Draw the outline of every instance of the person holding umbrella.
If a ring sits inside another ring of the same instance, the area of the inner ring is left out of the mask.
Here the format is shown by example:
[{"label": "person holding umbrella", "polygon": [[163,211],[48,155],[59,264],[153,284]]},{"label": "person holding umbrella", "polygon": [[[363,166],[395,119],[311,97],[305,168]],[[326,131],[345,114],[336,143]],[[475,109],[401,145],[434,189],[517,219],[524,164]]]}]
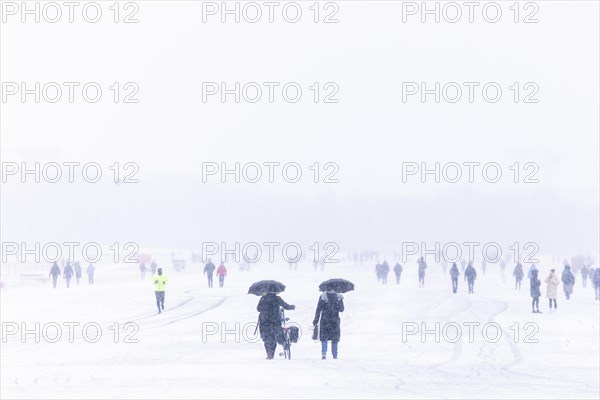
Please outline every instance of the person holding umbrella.
[{"label": "person holding umbrella", "polygon": [[258,325],[267,355],[266,359],[273,360],[277,345],[276,336],[281,327],[280,307],[286,310],[294,310],[296,305],[289,305],[280,297],[277,294],[285,290],[285,285],[279,282],[267,280],[254,283],[250,288],[248,293],[262,296],[261,297],[257,306],[257,311],[259,312]]},{"label": "person holding umbrella", "polygon": [[332,279],[322,283],[318,288],[323,292],[319,298],[313,322],[314,329],[317,330],[317,324],[319,327],[319,338],[321,342],[321,347],[322,359],[326,359],[328,343],[331,340],[331,349],[333,358],[337,360],[338,352],[338,345],[341,335],[341,330],[339,313],[344,311],[345,308],[343,300],[343,296],[340,292],[346,292],[354,289],[354,285],[350,282],[342,279]]}]

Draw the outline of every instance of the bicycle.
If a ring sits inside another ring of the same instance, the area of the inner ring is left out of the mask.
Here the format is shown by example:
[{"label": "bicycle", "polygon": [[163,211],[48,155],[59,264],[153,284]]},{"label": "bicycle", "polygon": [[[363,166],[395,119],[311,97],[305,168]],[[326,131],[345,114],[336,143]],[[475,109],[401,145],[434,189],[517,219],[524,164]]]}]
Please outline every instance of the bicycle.
[{"label": "bicycle", "polygon": [[279,355],[284,357],[289,360],[291,359],[291,344],[296,343],[299,337],[299,328],[288,324],[289,318],[285,316],[284,308],[280,308],[281,326],[280,336],[278,342],[283,348],[283,352],[280,352]]}]

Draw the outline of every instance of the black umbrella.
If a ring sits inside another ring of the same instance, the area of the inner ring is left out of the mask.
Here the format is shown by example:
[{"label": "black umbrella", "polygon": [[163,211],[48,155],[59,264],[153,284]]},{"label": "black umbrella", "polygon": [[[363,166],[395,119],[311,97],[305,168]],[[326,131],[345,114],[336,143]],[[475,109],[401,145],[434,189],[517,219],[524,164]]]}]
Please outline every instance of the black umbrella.
[{"label": "black umbrella", "polygon": [[345,293],[354,290],[354,284],[347,280],[339,278],[331,279],[322,282],[319,286],[319,290],[323,292],[329,290],[333,289],[336,293]]},{"label": "black umbrella", "polygon": [[251,285],[248,291],[248,294],[252,294],[260,296],[267,292],[279,293],[284,291],[286,286],[282,283],[274,280],[261,280],[263,281],[256,282]]}]

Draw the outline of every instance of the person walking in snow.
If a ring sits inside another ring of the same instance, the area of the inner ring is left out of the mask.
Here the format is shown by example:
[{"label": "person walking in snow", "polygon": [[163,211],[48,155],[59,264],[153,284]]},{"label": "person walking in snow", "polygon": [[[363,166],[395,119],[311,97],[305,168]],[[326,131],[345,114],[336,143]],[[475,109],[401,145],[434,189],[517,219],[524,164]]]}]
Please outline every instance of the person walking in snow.
[{"label": "person walking in snow", "polygon": [[154,284],[156,303],[158,310],[159,315],[164,309],[165,293],[166,285],[168,282],[167,276],[163,274],[162,268],[158,268],[156,273],[152,278],[153,284]]},{"label": "person walking in snow", "polygon": [[322,293],[319,298],[313,322],[315,330],[319,324],[319,338],[321,342],[321,349],[322,359],[326,359],[328,342],[331,341],[331,350],[333,359],[337,359],[338,355],[338,345],[341,335],[341,325],[339,313],[344,311],[343,295],[335,292],[332,288],[327,291]]},{"label": "person walking in snow", "polygon": [[563,289],[567,300],[570,299],[570,295],[572,294],[575,281],[575,278],[571,270],[569,265],[565,265],[562,275]]},{"label": "person walking in snow", "polygon": [[261,338],[263,341],[267,356],[266,359],[271,360],[275,357],[274,356],[277,344],[277,334],[282,329],[281,320],[280,307],[286,310],[294,310],[296,305],[289,305],[280,297],[275,293],[267,292],[262,294],[261,298],[257,306],[257,310],[259,313],[258,321]]},{"label": "person walking in snow", "polygon": [[532,298],[532,313],[541,313],[539,310],[539,298],[541,295],[540,287],[542,282],[538,278],[538,270],[536,269],[531,271],[530,284],[530,294]]},{"label": "person walking in snow", "polygon": [[157,263],[153,260],[151,263],[150,267],[152,275],[155,275],[157,273],[157,269],[158,267]]},{"label": "person walking in snow", "polygon": [[94,284],[94,279],[95,267],[91,262],[88,266],[86,271],[88,275],[88,284]]},{"label": "person walking in snow", "polygon": [[378,282],[381,283],[382,281],[382,264],[378,263],[377,263],[375,267],[375,271]]},{"label": "person walking in snow", "polygon": [[586,288],[587,284],[587,281],[589,273],[590,270],[588,265],[585,264],[584,263],[580,269],[581,276],[582,278],[582,282],[583,288]]},{"label": "person walking in snow", "polygon": [[219,279],[219,286],[221,289],[224,285],[224,282],[225,278],[227,275],[227,270],[224,264],[225,263],[221,263],[216,272],[217,275]]},{"label": "person walking in snow", "polygon": [[553,307],[556,311],[557,305],[557,299],[558,289],[560,282],[559,278],[555,272],[555,269],[551,269],[549,276],[545,279],[546,287],[546,296],[549,300],[549,306],[551,312]]},{"label": "person walking in snow", "polygon": [[504,284],[506,281],[505,271],[506,267],[506,262],[505,260],[501,260],[499,264],[500,264],[500,268],[502,281]]},{"label": "person walking in snow", "polygon": [[425,271],[427,267],[427,265],[423,257],[421,257],[418,262],[418,271],[419,283],[419,287],[424,287],[425,273]]},{"label": "person walking in snow", "polygon": [[82,277],[82,269],[79,261],[76,261],[74,265],[74,269],[76,281],[76,284],[79,285],[81,277]]},{"label": "person walking in snow", "polygon": [[213,287],[213,274],[215,269],[215,265],[213,264],[211,259],[209,257],[208,261],[205,266],[204,269],[203,273],[206,274],[208,283],[208,287],[211,288]]},{"label": "person walking in snow", "polygon": [[385,285],[387,284],[387,277],[389,273],[390,268],[388,263],[384,260],[383,264],[381,266],[381,272],[382,280],[382,284]]},{"label": "person walking in snow", "polygon": [[456,262],[453,262],[449,272],[450,274],[451,279],[452,283],[452,290],[455,295],[457,293],[458,281],[458,277],[460,274],[459,270],[457,266]]},{"label": "person walking in snow", "polygon": [[144,280],[145,280],[145,276],[146,274],[147,268],[144,262],[140,262],[139,267],[139,268],[141,275],[141,279]]},{"label": "person walking in snow", "polygon": [[60,268],[56,262],[54,262],[53,266],[52,264],[48,277],[52,276],[53,289],[54,288],[56,288],[58,276],[62,275],[61,274]]},{"label": "person walking in snow", "polygon": [[524,274],[523,268],[521,264],[517,263],[513,271],[513,276],[515,279],[515,290],[520,290],[521,286],[521,282],[523,278]]},{"label": "person walking in snow", "polygon": [[71,287],[70,286],[70,282],[74,274],[74,272],[70,262],[69,261],[63,271],[63,276],[65,279],[67,288]]},{"label": "person walking in snow", "polygon": [[465,271],[465,280],[467,281],[469,294],[473,294],[474,282],[477,276],[476,270],[475,270],[471,263],[470,261]]},{"label": "person walking in snow", "polygon": [[403,270],[403,268],[401,264],[397,262],[394,267],[394,271],[396,278],[396,283],[399,284],[400,282],[401,275]]},{"label": "person walking in snow", "polygon": [[595,300],[600,300],[600,267],[594,269],[592,269],[594,270],[590,273],[592,282],[594,287],[595,295]]}]

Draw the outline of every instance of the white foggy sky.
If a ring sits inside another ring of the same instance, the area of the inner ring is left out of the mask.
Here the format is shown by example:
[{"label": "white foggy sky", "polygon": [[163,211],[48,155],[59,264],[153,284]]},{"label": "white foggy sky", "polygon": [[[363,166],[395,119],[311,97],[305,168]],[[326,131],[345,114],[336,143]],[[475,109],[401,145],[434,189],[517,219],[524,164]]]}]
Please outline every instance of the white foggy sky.
[{"label": "white foggy sky", "polygon": [[[472,235],[510,237],[516,224],[530,240],[546,241],[548,249],[565,244],[565,251],[598,251],[599,36],[597,3],[540,1],[539,24],[514,24],[508,14],[497,24],[460,22],[456,24],[401,22],[401,2],[340,2],[339,24],[313,24],[307,15],[299,24],[202,23],[200,2],[140,2],[139,24],[113,24],[106,18],[99,24],[21,24],[10,21],[1,27],[1,81],[97,81],[106,89],[101,103],[20,104],[14,99],[2,105],[1,138],[2,161],[19,161],[45,154],[46,161],[96,161],[108,166],[115,161],[139,163],[141,183],[126,188],[109,185],[2,185],[2,237],[26,238],[34,233],[43,237],[88,232],[91,224],[102,237],[117,234],[170,245],[209,239],[201,234],[207,229],[220,237],[234,234],[286,236],[291,231],[309,240],[324,233],[353,245],[385,243],[401,224],[404,241],[441,229],[446,237],[468,226]],[[203,161],[230,162],[297,161],[306,169],[313,161],[338,163],[340,184],[204,185],[198,180]],[[501,164],[506,177],[500,184],[441,184],[401,183],[401,162],[495,161]],[[300,103],[223,104],[215,100],[203,104],[200,91],[203,81],[298,81],[305,91]],[[401,82],[433,82],[496,81],[505,89],[500,103],[487,104],[480,98],[473,104],[401,102]],[[507,167],[515,162],[540,164],[539,185],[509,184]],[[138,82],[140,104],[110,104],[107,87],[113,82]],[[339,104],[313,104],[307,87],[316,82],[336,82],[340,87]],[[513,104],[508,87],[514,82],[537,82],[540,104]],[[158,220],[165,231],[149,235]],[[498,218],[494,230],[482,221]],[[425,215],[432,218],[420,234]]]}]

